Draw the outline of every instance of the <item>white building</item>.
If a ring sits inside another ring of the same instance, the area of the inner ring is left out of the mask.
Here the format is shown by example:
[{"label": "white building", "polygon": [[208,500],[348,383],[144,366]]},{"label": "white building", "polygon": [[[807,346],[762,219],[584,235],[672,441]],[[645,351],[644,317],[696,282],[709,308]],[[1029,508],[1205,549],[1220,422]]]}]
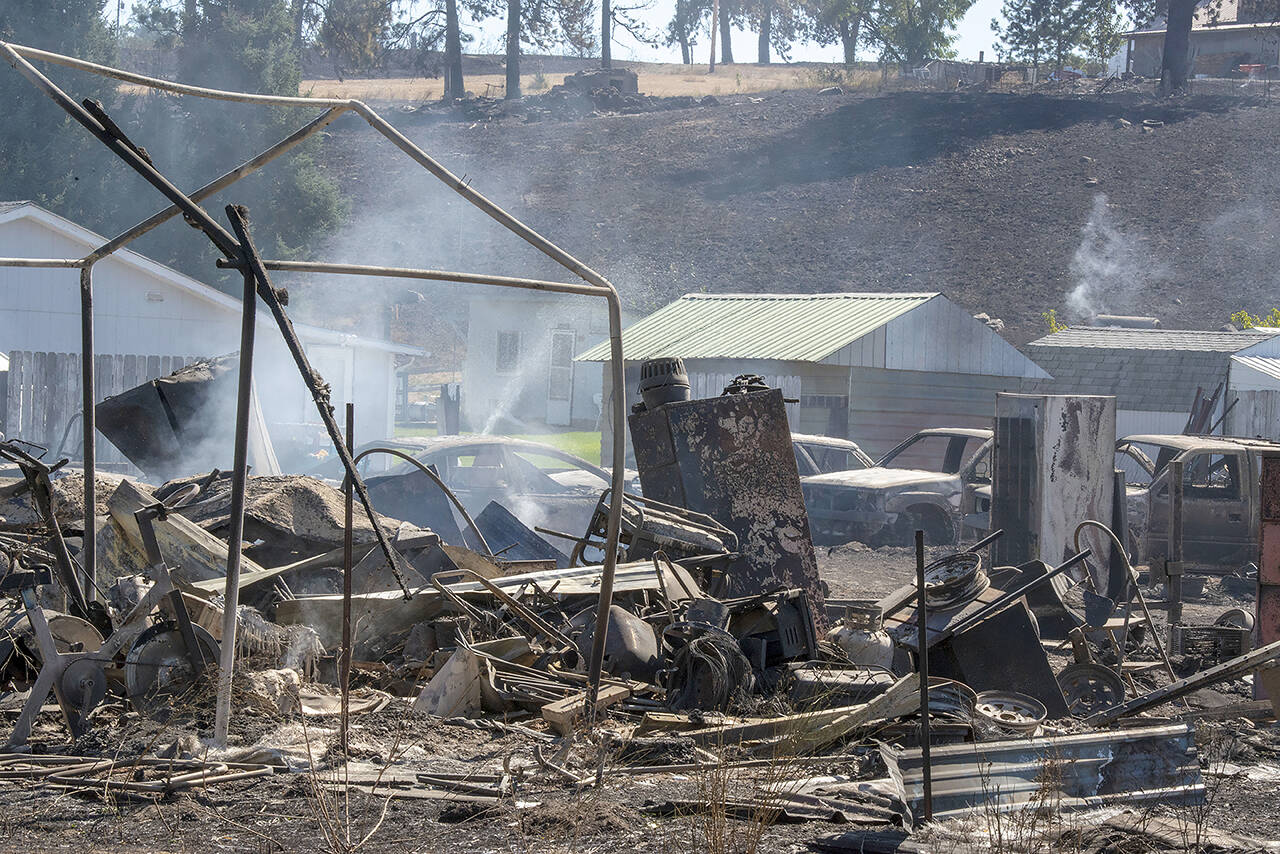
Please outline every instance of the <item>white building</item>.
[{"label": "white building", "polygon": [[470,429],[479,432],[538,426],[595,428],[600,416],[602,365],[574,362],[575,354],[608,338],[607,309],[602,298],[493,288],[471,298],[462,385],[462,411]]},{"label": "white building", "polygon": [[[115,357],[116,371],[128,375],[111,377],[99,368],[99,398],[169,372],[165,369],[194,359],[225,354],[239,349],[241,301],[126,248],[99,262],[93,267],[95,348],[100,366]],[[73,354],[75,376],[48,376],[48,392],[73,398],[78,413],[78,355],[81,347],[78,269],[36,269],[0,266],[0,353]],[[355,403],[357,438],[362,441],[394,436],[395,361],[397,354],[424,354],[420,348],[294,323],[313,366],[332,387],[332,403],[339,414],[347,401]],[[260,306],[255,351],[255,383],[265,419],[277,443],[285,429],[321,434],[319,417],[270,313]],[[106,239],[31,202],[0,202],[0,257],[80,258]],[[36,442],[58,441],[66,424],[43,424],[43,434],[21,436]],[[6,417],[6,432],[16,436],[13,416]],[[14,394],[10,371],[10,398]]]}]

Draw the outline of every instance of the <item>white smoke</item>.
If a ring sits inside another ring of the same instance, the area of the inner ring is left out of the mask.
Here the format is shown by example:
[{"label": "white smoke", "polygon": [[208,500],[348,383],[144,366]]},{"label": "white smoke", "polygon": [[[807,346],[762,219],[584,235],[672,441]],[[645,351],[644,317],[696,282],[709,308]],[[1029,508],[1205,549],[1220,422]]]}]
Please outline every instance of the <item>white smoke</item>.
[{"label": "white smoke", "polygon": [[1145,289],[1165,275],[1163,267],[1154,261],[1141,236],[1126,232],[1117,220],[1104,193],[1095,195],[1089,219],[1081,230],[1081,242],[1072,259],[1070,272],[1075,284],[1066,301],[1068,319],[1078,322],[1091,320],[1097,314],[1125,314],[1142,313],[1139,297]]}]

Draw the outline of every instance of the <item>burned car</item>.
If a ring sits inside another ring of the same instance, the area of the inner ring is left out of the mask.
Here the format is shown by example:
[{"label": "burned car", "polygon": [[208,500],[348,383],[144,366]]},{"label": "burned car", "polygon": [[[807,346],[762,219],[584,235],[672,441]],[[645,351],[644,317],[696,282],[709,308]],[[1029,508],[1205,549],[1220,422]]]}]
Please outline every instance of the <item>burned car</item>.
[{"label": "burned car", "polygon": [[799,474],[802,477],[826,473],[874,467],[875,463],[854,441],[833,437],[793,433],[791,434],[793,449]]},{"label": "burned car", "polygon": [[[398,439],[372,443],[357,449],[357,457],[376,447],[389,447],[432,469],[473,517],[482,513],[491,501],[499,503],[530,528],[540,526],[579,535],[585,531],[601,493],[611,485],[608,471],[581,458],[547,444],[501,436],[473,435]],[[432,528],[450,541],[447,533],[457,524],[447,500],[433,480],[412,463],[386,454],[371,453],[359,462],[371,497],[377,509],[395,518]],[[334,459],[316,473],[340,479],[341,469]],[[638,481],[634,472],[627,470],[627,492],[638,492]]]},{"label": "burned car", "polygon": [[938,428],[919,431],[891,450],[872,467],[802,477],[802,487],[815,541],[826,545],[856,540],[872,545],[911,543],[915,529],[923,529],[929,544],[945,544],[958,542],[966,525],[978,518],[979,490],[990,485],[991,429]]},{"label": "burned car", "polygon": [[1130,546],[1138,563],[1155,565],[1167,558],[1171,501],[1169,477],[1171,462],[1182,462],[1182,527],[1183,561],[1186,568],[1233,571],[1257,559],[1260,518],[1259,481],[1262,455],[1280,452],[1280,443],[1235,437],[1154,434],[1129,436],[1117,441],[1116,467],[1125,472]]}]

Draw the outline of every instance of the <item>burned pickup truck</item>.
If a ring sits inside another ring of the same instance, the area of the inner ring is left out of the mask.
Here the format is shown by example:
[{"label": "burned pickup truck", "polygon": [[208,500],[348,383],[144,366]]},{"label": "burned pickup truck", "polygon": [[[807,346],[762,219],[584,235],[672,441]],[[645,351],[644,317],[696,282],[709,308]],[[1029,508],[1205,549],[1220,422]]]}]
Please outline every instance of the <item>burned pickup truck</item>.
[{"label": "burned pickup truck", "polygon": [[991,429],[936,428],[919,431],[892,449],[872,467],[803,477],[801,482],[814,539],[819,544],[835,544],[855,540],[873,545],[910,543],[916,529],[923,529],[930,544],[958,543],[967,519],[974,519],[982,488],[990,486]]},{"label": "burned pickup truck", "polygon": [[1168,556],[1171,506],[1170,463],[1182,463],[1182,527],[1183,561],[1187,568],[1211,572],[1232,572],[1257,559],[1260,518],[1259,480],[1262,456],[1280,453],[1280,443],[1246,438],[1187,435],[1131,435],[1117,442],[1116,465],[1125,472],[1130,545],[1137,562],[1155,566]]}]

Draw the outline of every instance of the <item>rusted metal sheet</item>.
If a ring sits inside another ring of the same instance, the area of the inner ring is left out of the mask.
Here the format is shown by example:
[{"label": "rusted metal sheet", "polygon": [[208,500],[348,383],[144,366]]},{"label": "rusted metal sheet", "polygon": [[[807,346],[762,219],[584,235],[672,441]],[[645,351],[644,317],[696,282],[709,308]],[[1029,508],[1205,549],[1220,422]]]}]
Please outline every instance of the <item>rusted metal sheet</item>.
[{"label": "rusted metal sheet", "polygon": [[[1280,456],[1263,456],[1259,489],[1259,508],[1260,512],[1258,582],[1256,606],[1256,641],[1262,647],[1280,639]],[[1268,698],[1260,679],[1255,680],[1254,693],[1256,699]]]},{"label": "rusted metal sheet", "polygon": [[709,515],[737,534],[740,557],[728,567],[729,597],[789,588],[805,590],[813,613],[822,622],[823,604],[813,546],[781,390],[772,390],[677,402],[633,414],[629,420],[644,496]]}]

